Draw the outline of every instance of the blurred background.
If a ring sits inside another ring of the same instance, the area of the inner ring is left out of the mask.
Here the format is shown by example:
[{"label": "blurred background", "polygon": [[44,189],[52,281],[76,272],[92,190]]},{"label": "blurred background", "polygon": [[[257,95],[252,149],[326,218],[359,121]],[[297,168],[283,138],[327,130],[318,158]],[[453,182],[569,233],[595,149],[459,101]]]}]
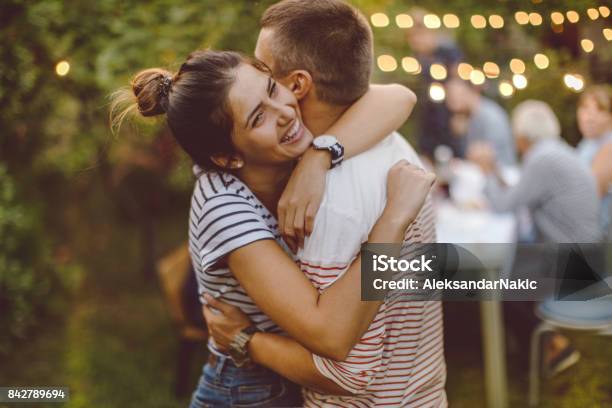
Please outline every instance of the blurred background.
[{"label": "blurred background", "polygon": [[[108,124],[108,95],[126,84],[135,71],[156,65],[176,69],[192,50],[207,47],[252,52],[257,37],[259,16],[272,1],[229,0],[128,2],[109,0],[84,2],[4,0],[0,5],[0,210],[0,385],[60,385],[70,387],[70,407],[120,407],[124,406],[185,407],[206,356],[199,311],[183,299],[190,287],[183,244],[185,240],[192,182],[191,164],[161,122],[135,123],[113,137]],[[463,154],[454,134],[459,127],[446,107],[447,89],[443,83],[455,75],[477,87],[508,112],[524,99],[540,99],[551,105],[562,125],[562,137],[572,146],[581,140],[575,117],[580,92],[593,83],[612,83],[612,25],[607,1],[513,0],[432,0],[426,1],[352,0],[370,20],[375,36],[374,82],[399,82],[412,87],[420,97],[417,110],[401,131],[423,155],[434,159],[436,147],[446,145],[456,156]],[[449,400],[454,407],[482,407],[484,394],[478,305],[467,303],[445,308]],[[607,338],[571,335],[584,357],[580,365],[542,385],[542,407],[612,407],[611,348]],[[509,406],[525,406],[527,381],[523,364],[509,359]],[[178,268],[186,273],[167,273]]]}]

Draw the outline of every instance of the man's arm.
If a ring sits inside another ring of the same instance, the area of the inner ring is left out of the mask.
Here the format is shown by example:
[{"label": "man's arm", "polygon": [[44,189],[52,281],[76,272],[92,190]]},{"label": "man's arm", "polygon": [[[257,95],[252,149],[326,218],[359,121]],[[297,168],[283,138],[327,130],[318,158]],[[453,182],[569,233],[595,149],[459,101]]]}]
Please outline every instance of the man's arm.
[{"label": "man's arm", "polygon": [[517,185],[510,187],[503,187],[500,175],[497,171],[487,174],[487,178],[485,188],[485,193],[493,209],[498,212],[510,212],[524,206],[528,207],[532,207],[543,200],[545,192],[545,183],[542,182],[542,172],[546,173],[546,169],[540,169],[540,165],[535,164],[525,166]]},{"label": "man's arm", "polygon": [[250,358],[254,361],[276,372],[294,382],[306,387],[326,394],[341,395],[352,395],[332,381],[321,374],[314,364],[311,352],[294,340],[283,336],[269,333],[256,333],[248,344]]}]

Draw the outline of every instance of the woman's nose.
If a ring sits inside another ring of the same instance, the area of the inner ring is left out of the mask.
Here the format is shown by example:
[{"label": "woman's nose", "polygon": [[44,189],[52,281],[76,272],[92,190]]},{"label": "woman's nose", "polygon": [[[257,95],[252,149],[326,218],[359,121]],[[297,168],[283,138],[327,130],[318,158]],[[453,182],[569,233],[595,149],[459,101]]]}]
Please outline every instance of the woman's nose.
[{"label": "woman's nose", "polygon": [[278,112],[278,122],[279,126],[284,126],[291,122],[295,119],[296,113],[294,107],[284,104],[277,104],[276,108]]}]

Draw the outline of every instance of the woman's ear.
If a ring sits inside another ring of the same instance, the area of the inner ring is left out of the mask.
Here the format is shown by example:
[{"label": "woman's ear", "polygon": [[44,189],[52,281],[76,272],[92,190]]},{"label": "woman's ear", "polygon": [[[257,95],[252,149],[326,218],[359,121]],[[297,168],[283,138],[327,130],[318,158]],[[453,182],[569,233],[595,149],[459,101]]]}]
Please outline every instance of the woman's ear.
[{"label": "woman's ear", "polygon": [[286,78],[285,84],[294,94],[298,100],[302,99],[311,91],[313,84],[313,80],[311,75],[308,71],[304,70],[295,70],[290,73]]},{"label": "woman's ear", "polygon": [[242,168],[244,165],[244,160],[240,155],[236,153],[232,154],[218,153],[209,157],[213,163],[221,168],[229,170],[236,170]]}]

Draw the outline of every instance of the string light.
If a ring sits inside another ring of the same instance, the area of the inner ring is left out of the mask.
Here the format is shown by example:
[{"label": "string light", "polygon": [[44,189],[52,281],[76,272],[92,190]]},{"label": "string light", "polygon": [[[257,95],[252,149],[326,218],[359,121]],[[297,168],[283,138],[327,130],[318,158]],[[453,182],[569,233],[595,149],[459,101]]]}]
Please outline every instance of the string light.
[{"label": "string light", "polygon": [[437,64],[432,64],[430,68],[430,74],[433,79],[442,81],[442,80],[446,79],[447,75],[447,71],[444,65],[436,63]]},{"label": "string light", "polygon": [[386,72],[391,72],[396,70],[397,68],[397,63],[394,57],[393,57],[389,55],[380,55],[377,60],[378,66],[381,71]]},{"label": "string light", "polygon": [[498,65],[492,62],[486,62],[483,66],[483,70],[485,74],[488,78],[496,78],[498,77],[500,73],[500,69]]},{"label": "string light", "polygon": [[536,67],[542,70],[547,68],[549,65],[549,58],[544,54],[539,53],[534,55],[534,63]]},{"label": "string light", "polygon": [[433,83],[430,85],[429,90],[429,95],[432,100],[436,102],[441,102],[445,100],[446,94],[444,87],[439,83]]},{"label": "string light", "polygon": [[421,68],[420,64],[416,58],[410,57],[404,57],[401,62],[402,63],[402,67],[407,73],[415,75],[421,72]]},{"label": "string light", "polygon": [[582,76],[578,74],[565,74],[563,78],[563,81],[567,88],[576,92],[580,92],[584,87],[584,80]]},{"label": "string light", "polygon": [[562,13],[558,12],[555,12],[551,13],[551,20],[554,24],[559,25],[563,24],[564,20],[564,16]]},{"label": "string light", "polygon": [[60,76],[66,76],[69,72],[70,68],[70,64],[66,61],[61,61],[56,64],[55,69],[57,75]]},{"label": "string light", "polygon": [[610,9],[606,6],[600,6],[598,9],[600,14],[602,17],[603,18],[607,18],[610,14]]},{"label": "string light", "polygon": [[475,85],[482,85],[485,81],[485,76],[483,72],[477,69],[473,69],[470,73],[470,81]]},{"label": "string light", "polygon": [[460,25],[460,21],[458,17],[454,14],[445,14],[443,17],[443,21],[444,25],[448,28],[458,28]]},{"label": "string light", "polygon": [[499,91],[502,96],[503,97],[507,98],[511,97],[514,93],[514,88],[510,82],[506,81],[501,81],[498,87]]},{"label": "string light", "polygon": [[576,11],[570,10],[571,11],[567,11],[566,16],[569,22],[572,23],[576,23],[579,21],[580,17],[578,13]]},{"label": "string light", "polygon": [[487,22],[484,16],[480,15],[473,15],[470,20],[473,27],[477,29],[482,29],[486,27]]},{"label": "string light", "polygon": [[519,11],[515,13],[515,19],[519,25],[526,25],[529,21],[529,14],[523,11]]},{"label": "string light", "polygon": [[529,13],[529,21],[533,26],[537,26],[541,25],[543,20],[541,15],[539,13],[533,12],[531,13]]},{"label": "string light", "polygon": [[396,17],[395,22],[396,20],[396,25],[400,28],[409,28],[413,27],[414,23],[414,22],[411,16],[407,14],[398,14]]},{"label": "string light", "polygon": [[464,80],[468,80],[470,79],[470,75],[473,70],[473,66],[467,63],[463,62],[459,63],[457,68],[457,72],[460,78]]},{"label": "string light", "polygon": [[491,27],[495,29],[499,29],[503,28],[504,24],[504,20],[502,16],[494,14],[489,16],[489,23]]},{"label": "string light", "polygon": [[424,16],[423,20],[424,26],[430,29],[435,29],[440,28],[441,24],[440,18],[437,15],[433,14],[428,14]]},{"label": "string light", "polygon": [[522,60],[517,58],[513,58],[510,62],[509,64],[511,71],[515,74],[522,74],[524,73],[526,68],[525,64]]},{"label": "string light", "polygon": [[512,78],[512,84],[513,82],[515,88],[520,90],[526,88],[528,83],[527,79],[524,75],[520,74],[514,74]]},{"label": "string light", "polygon": [[605,28],[602,30],[604,37],[605,37],[607,41],[612,41],[612,29],[610,28]]},{"label": "string light", "polygon": [[583,39],[580,44],[581,44],[582,49],[587,53],[589,53],[593,51],[594,49],[594,42],[589,39]]},{"label": "string light", "polygon": [[389,24],[389,19],[387,15],[383,13],[376,13],[371,15],[371,22],[374,27],[387,27]]},{"label": "string light", "polygon": [[589,8],[587,11],[587,13],[588,17],[592,20],[596,20],[599,16],[599,13],[597,9],[593,8]]}]

